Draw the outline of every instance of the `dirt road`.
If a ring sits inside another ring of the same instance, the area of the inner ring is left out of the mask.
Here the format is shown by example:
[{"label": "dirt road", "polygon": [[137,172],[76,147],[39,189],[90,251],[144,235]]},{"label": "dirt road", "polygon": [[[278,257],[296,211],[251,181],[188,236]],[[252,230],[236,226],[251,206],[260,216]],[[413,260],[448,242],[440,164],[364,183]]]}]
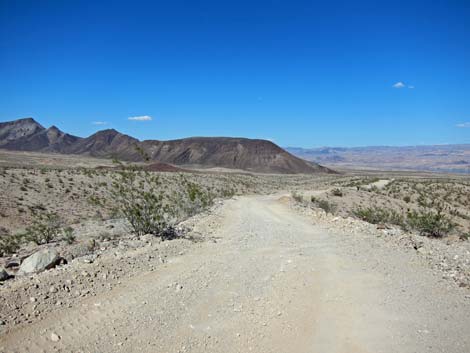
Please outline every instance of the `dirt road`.
[{"label": "dirt road", "polygon": [[[189,253],[172,259],[153,272],[143,273],[122,284],[110,292],[77,302],[74,306],[52,314],[41,321],[15,330],[0,338],[0,352],[233,352],[372,352],[447,352],[470,353],[470,299],[426,268],[413,256],[398,249],[382,248],[378,242],[371,242],[364,238],[333,234],[315,225],[312,220],[297,214],[275,197],[241,197],[226,202],[218,212],[201,221],[198,232],[212,232],[213,240],[199,244]],[[61,336],[57,342],[51,340],[51,333]]]}]

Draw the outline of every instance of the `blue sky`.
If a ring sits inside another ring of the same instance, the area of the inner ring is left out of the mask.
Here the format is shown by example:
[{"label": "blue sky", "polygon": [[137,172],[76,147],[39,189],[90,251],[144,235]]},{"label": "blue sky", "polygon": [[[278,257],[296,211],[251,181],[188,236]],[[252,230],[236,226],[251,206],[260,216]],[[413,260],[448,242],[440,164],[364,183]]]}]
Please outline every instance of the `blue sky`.
[{"label": "blue sky", "polygon": [[[31,116],[46,126],[54,124],[63,130],[83,137],[103,128],[114,128],[141,139],[167,139],[191,136],[239,136],[270,139],[283,146],[342,146],[470,143],[470,1],[456,1],[218,1],[0,1],[0,122]],[[134,121],[128,117],[152,117]]]}]

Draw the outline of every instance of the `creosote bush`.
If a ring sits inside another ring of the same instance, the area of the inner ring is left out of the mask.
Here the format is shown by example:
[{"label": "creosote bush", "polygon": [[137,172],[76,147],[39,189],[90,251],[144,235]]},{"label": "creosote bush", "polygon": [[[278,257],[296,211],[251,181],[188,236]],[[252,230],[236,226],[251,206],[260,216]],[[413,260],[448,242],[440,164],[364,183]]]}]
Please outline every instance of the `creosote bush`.
[{"label": "creosote bush", "polygon": [[332,195],[334,196],[341,197],[343,196],[343,192],[340,190],[342,189],[336,188],[332,190]]},{"label": "creosote bush", "polygon": [[183,219],[192,216],[201,211],[213,205],[214,199],[214,195],[210,191],[203,188],[199,185],[193,182],[189,181],[184,174],[180,174],[180,178],[179,182],[183,189],[183,194],[179,194],[177,200],[173,199],[172,202],[177,206],[178,218]]},{"label": "creosote bush", "polygon": [[149,234],[160,235],[174,223],[175,210],[167,201],[169,196],[162,190],[160,178],[157,174],[142,170],[134,166],[124,166],[120,163],[121,169],[113,175],[113,181],[111,185],[111,196],[116,208],[116,213],[128,220],[134,232],[138,235]]},{"label": "creosote bush", "polygon": [[25,240],[34,242],[38,245],[50,242],[57,239],[62,232],[62,222],[57,214],[53,212],[34,212],[33,215],[33,220],[31,225],[27,227],[24,236]]},{"label": "creosote bush", "polygon": [[405,216],[392,209],[387,209],[378,207],[360,208],[353,211],[354,216],[369,223],[376,224],[391,224],[398,225],[405,229],[418,231],[421,235],[431,237],[443,237],[454,229],[455,225],[450,218],[443,213],[442,207],[438,206],[434,209],[424,208],[418,211],[413,210],[408,212]]},{"label": "creosote bush", "polygon": [[400,225],[400,226],[404,225],[404,220],[403,216],[396,211],[391,209],[387,209],[378,207],[370,207],[366,208],[359,208],[353,211],[353,214],[360,219],[373,224],[389,224]]},{"label": "creosote bush", "polygon": [[[113,180],[111,185],[110,198],[113,202],[113,213],[128,220],[136,235],[151,234],[165,238],[174,238],[176,233],[174,227],[176,223],[205,209],[213,204],[214,196],[210,191],[189,180],[184,174],[180,174],[179,183],[182,189],[172,191],[165,187],[159,174],[143,170],[136,166],[125,166],[121,163],[117,162],[121,168],[112,176]],[[98,200],[91,198],[91,202],[98,204]]]},{"label": "creosote bush", "polygon": [[73,233],[73,229],[70,227],[68,227],[63,229],[63,235],[62,240],[64,240],[69,245],[74,243],[76,239],[75,235]]},{"label": "creosote bush", "polygon": [[407,222],[410,228],[418,231],[422,235],[432,237],[436,237],[440,238],[446,235],[455,228],[455,224],[451,220],[451,219],[444,214],[442,208],[438,207],[437,210],[425,209],[419,212],[415,211],[410,211],[407,216]]},{"label": "creosote bush", "polygon": [[293,193],[292,191],[292,195],[291,193],[293,199],[297,202],[303,202],[303,196],[300,194],[294,191]]},{"label": "creosote bush", "polygon": [[18,234],[13,235],[8,232],[7,230],[0,227],[0,256],[4,256],[14,254],[20,247],[22,242],[21,235],[16,235]]},{"label": "creosote bush", "polygon": [[315,203],[315,205],[319,208],[323,209],[326,213],[329,213],[334,214],[337,208],[335,204],[330,202],[326,200],[316,200]]}]

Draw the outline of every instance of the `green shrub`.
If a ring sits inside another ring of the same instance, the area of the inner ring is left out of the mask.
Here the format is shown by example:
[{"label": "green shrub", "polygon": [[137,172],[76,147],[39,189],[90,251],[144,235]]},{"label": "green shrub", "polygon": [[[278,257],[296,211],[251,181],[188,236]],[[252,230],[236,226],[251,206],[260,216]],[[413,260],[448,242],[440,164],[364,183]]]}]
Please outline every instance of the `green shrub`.
[{"label": "green shrub", "polygon": [[387,224],[404,225],[404,219],[401,214],[394,210],[377,207],[369,207],[367,208],[359,208],[353,211],[353,214],[360,219],[369,223],[376,224]]},{"label": "green shrub", "polygon": [[63,229],[63,235],[62,240],[64,240],[69,245],[74,243],[76,239],[75,235],[73,233],[73,229],[70,227],[66,227],[68,228]]},{"label": "green shrub", "polygon": [[402,199],[407,203],[409,203],[411,200],[410,196],[406,196]]},{"label": "green shrub", "polygon": [[33,220],[31,225],[27,227],[24,235],[26,240],[31,241],[39,245],[41,244],[48,243],[56,239],[61,234],[62,230],[62,223],[59,217],[56,213],[52,212],[34,212],[33,215]]},{"label": "green shrub", "polygon": [[4,256],[13,254],[17,252],[21,245],[24,241],[23,239],[23,235],[19,234],[13,234],[15,235],[10,234],[7,230],[0,227],[0,256]]},{"label": "green shrub", "polygon": [[294,191],[294,192],[291,193],[292,197],[295,201],[301,203],[299,202],[303,202],[303,200],[304,200],[302,195]]},{"label": "green shrub", "polygon": [[432,237],[443,237],[455,228],[455,225],[450,218],[443,214],[443,210],[439,207],[436,211],[431,209],[425,209],[418,212],[416,211],[410,211],[407,216],[407,222],[410,228],[418,231],[422,235]]},{"label": "green shrub", "polygon": [[331,203],[326,200],[317,200],[315,203],[315,205],[319,208],[323,209],[326,213],[329,213],[334,214],[337,208],[335,204]]},{"label": "green shrub", "polygon": [[167,195],[162,191],[161,182],[157,174],[139,170],[137,167],[125,167],[121,164],[122,169],[113,175],[113,181],[111,187],[111,198],[116,206],[114,206],[116,213],[128,220],[135,234],[141,235],[146,234],[162,235],[166,229],[170,227],[174,221],[175,215],[175,210],[167,201]]},{"label": "green shrub", "polygon": [[[176,195],[176,200],[174,197],[171,201],[175,206],[175,211],[179,218],[183,219],[189,217],[202,211],[213,205],[214,199],[214,195],[208,190],[193,182],[187,180],[186,176],[182,173],[180,176],[180,183],[184,189],[183,194]],[[233,196],[230,192],[229,194]]]},{"label": "green shrub", "polygon": [[333,197],[334,196],[341,197],[343,196],[343,192],[338,188],[336,188],[332,190]]}]

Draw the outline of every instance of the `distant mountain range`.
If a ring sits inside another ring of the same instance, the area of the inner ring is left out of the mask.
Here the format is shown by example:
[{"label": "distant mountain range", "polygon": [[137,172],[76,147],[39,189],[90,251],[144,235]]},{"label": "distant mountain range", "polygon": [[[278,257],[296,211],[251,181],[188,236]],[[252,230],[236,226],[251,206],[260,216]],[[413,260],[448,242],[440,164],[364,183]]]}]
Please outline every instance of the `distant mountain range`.
[{"label": "distant mountain range", "polygon": [[447,172],[460,173],[470,173],[470,144],[450,144],[448,145],[429,145],[396,147],[388,146],[364,147],[345,148],[343,147],[326,147],[307,149],[303,148],[291,147],[285,149],[300,158],[318,163],[334,168],[380,169],[381,170],[413,170]]},{"label": "distant mountain range", "polygon": [[96,157],[113,158],[129,161],[143,161],[142,150],[152,161],[180,166],[208,168],[225,168],[264,173],[308,174],[321,172],[333,174],[332,170],[294,156],[270,141],[254,139],[218,137],[196,137],[167,141],[149,140],[141,141],[112,129],[100,131],[86,138],[77,137],[61,131],[56,127],[45,128],[32,118],[26,118],[8,122],[0,123],[0,149],[84,155]]}]

